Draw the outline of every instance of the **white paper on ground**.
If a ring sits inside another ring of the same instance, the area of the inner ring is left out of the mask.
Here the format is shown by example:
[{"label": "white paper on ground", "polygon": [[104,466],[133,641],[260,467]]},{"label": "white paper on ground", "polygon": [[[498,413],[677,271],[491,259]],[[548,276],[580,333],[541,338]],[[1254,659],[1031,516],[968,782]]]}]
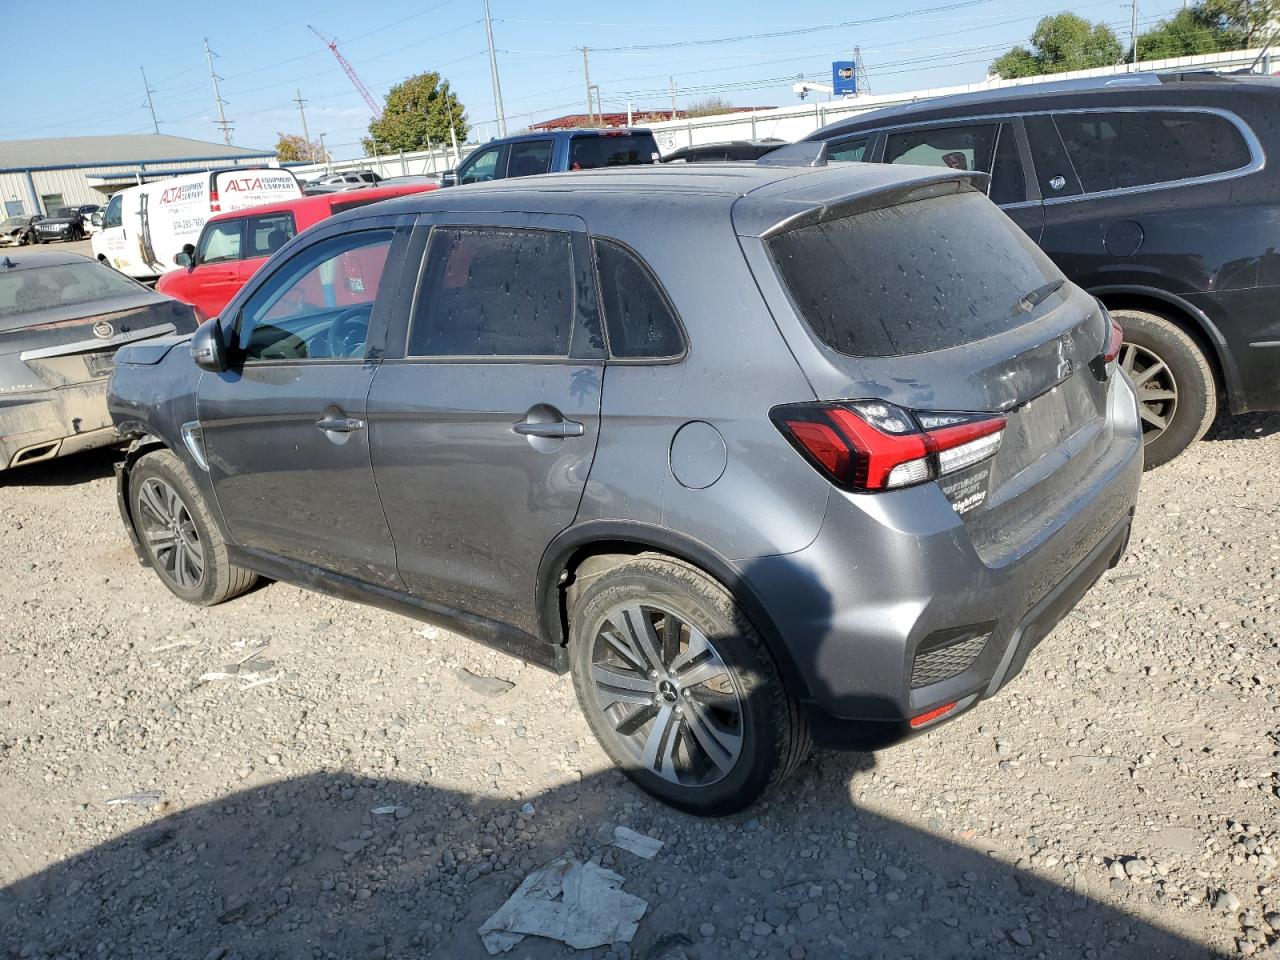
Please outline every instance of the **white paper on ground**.
[{"label": "white paper on ground", "polygon": [[620,875],[589,862],[585,864],[570,858],[559,858],[528,875],[515,892],[478,930],[482,941],[491,955],[512,950],[527,934],[560,941],[579,950],[631,940],[648,906],[645,900],[620,890],[624,880]]},{"label": "white paper on ground", "polygon": [[652,859],[663,846],[663,842],[639,833],[624,826],[615,826],[613,833],[612,845],[620,848],[646,859]]}]

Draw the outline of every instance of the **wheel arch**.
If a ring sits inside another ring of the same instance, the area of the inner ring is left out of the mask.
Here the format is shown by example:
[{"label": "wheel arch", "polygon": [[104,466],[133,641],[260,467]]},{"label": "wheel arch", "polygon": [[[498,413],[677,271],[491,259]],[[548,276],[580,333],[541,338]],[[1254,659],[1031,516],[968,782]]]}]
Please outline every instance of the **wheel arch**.
[{"label": "wheel arch", "polygon": [[1214,322],[1201,310],[1180,296],[1157,288],[1137,285],[1101,285],[1088,290],[1110,310],[1129,309],[1140,310],[1156,314],[1172,323],[1193,339],[1204,355],[1213,373],[1217,386],[1233,411],[1238,409],[1243,401],[1239,374],[1224,337]]},{"label": "wheel arch", "polygon": [[[150,561],[142,547],[133,518],[129,494],[129,486],[132,469],[142,457],[157,450],[170,448],[160,437],[145,433],[138,436],[130,445],[123,460],[115,464],[115,470],[117,481],[117,503],[125,528],[138,559],[145,566],[150,566]],[[121,425],[127,428],[128,424]]]},{"label": "wheel arch", "polygon": [[659,554],[697,569],[719,583],[744,610],[762,637],[789,687],[798,699],[808,699],[808,687],[765,606],[728,560],[701,542],[665,528],[628,521],[593,521],[567,529],[555,538],[544,553],[538,572],[538,618],[542,636],[555,646],[566,646],[568,642],[568,598],[577,578],[583,575],[598,575],[617,562],[642,554]]}]

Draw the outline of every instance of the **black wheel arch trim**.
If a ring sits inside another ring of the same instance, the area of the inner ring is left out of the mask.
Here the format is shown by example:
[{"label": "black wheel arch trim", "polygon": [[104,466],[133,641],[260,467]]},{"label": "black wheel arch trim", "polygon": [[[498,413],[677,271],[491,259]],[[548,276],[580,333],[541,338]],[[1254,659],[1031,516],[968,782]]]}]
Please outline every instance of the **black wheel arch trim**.
[{"label": "black wheel arch trim", "polygon": [[1103,284],[1087,287],[1088,292],[1105,302],[1108,297],[1135,297],[1159,301],[1175,309],[1193,323],[1213,349],[1217,370],[1221,372],[1224,381],[1221,385],[1227,397],[1229,408],[1234,412],[1240,412],[1245,404],[1243,388],[1237,366],[1224,337],[1217,325],[1200,308],[1178,295],[1156,287],[1134,284]]},{"label": "black wheel arch trim", "polygon": [[[142,456],[159,449],[168,449],[168,445],[160,438],[148,433],[144,433],[137,436],[126,451],[125,458],[113,465],[116,478],[117,505],[126,531],[139,562],[146,567],[152,566],[150,560],[142,546],[134,521],[128,495],[131,472],[135,464]],[[130,424],[124,423],[119,425],[122,433],[128,435]]]},{"label": "black wheel arch trim", "polygon": [[665,553],[695,566],[719,582],[743,608],[761,635],[788,685],[799,700],[807,701],[810,697],[809,686],[764,605],[729,560],[699,541],[666,528],[635,521],[615,520],[596,520],[575,525],[559,533],[545,549],[538,571],[536,600],[540,635],[556,647],[567,646],[568,631],[564,613],[561,579],[575,555],[595,545],[622,543]]}]

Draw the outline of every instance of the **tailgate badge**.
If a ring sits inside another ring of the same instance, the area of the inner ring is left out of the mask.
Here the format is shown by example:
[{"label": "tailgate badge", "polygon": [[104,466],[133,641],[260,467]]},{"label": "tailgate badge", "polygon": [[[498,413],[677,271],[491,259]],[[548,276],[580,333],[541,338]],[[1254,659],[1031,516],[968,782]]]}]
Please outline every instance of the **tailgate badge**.
[{"label": "tailgate badge", "polygon": [[95,336],[101,339],[108,339],[114,335],[115,330],[112,324],[106,321],[100,321],[93,326],[92,331]]}]

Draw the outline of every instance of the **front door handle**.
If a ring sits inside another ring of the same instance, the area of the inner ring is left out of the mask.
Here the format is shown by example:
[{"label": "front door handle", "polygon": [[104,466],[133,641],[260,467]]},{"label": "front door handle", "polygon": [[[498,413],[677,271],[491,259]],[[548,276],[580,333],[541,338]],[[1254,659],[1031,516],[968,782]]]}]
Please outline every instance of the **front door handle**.
[{"label": "front door handle", "polygon": [[519,435],[557,439],[562,439],[568,437],[579,437],[584,435],[585,429],[582,423],[569,420],[562,420],[550,422],[531,422],[527,420],[513,424],[513,431]]},{"label": "front door handle", "polygon": [[325,432],[342,433],[351,433],[365,428],[365,421],[356,418],[334,417],[326,416],[316,422],[317,428]]}]

